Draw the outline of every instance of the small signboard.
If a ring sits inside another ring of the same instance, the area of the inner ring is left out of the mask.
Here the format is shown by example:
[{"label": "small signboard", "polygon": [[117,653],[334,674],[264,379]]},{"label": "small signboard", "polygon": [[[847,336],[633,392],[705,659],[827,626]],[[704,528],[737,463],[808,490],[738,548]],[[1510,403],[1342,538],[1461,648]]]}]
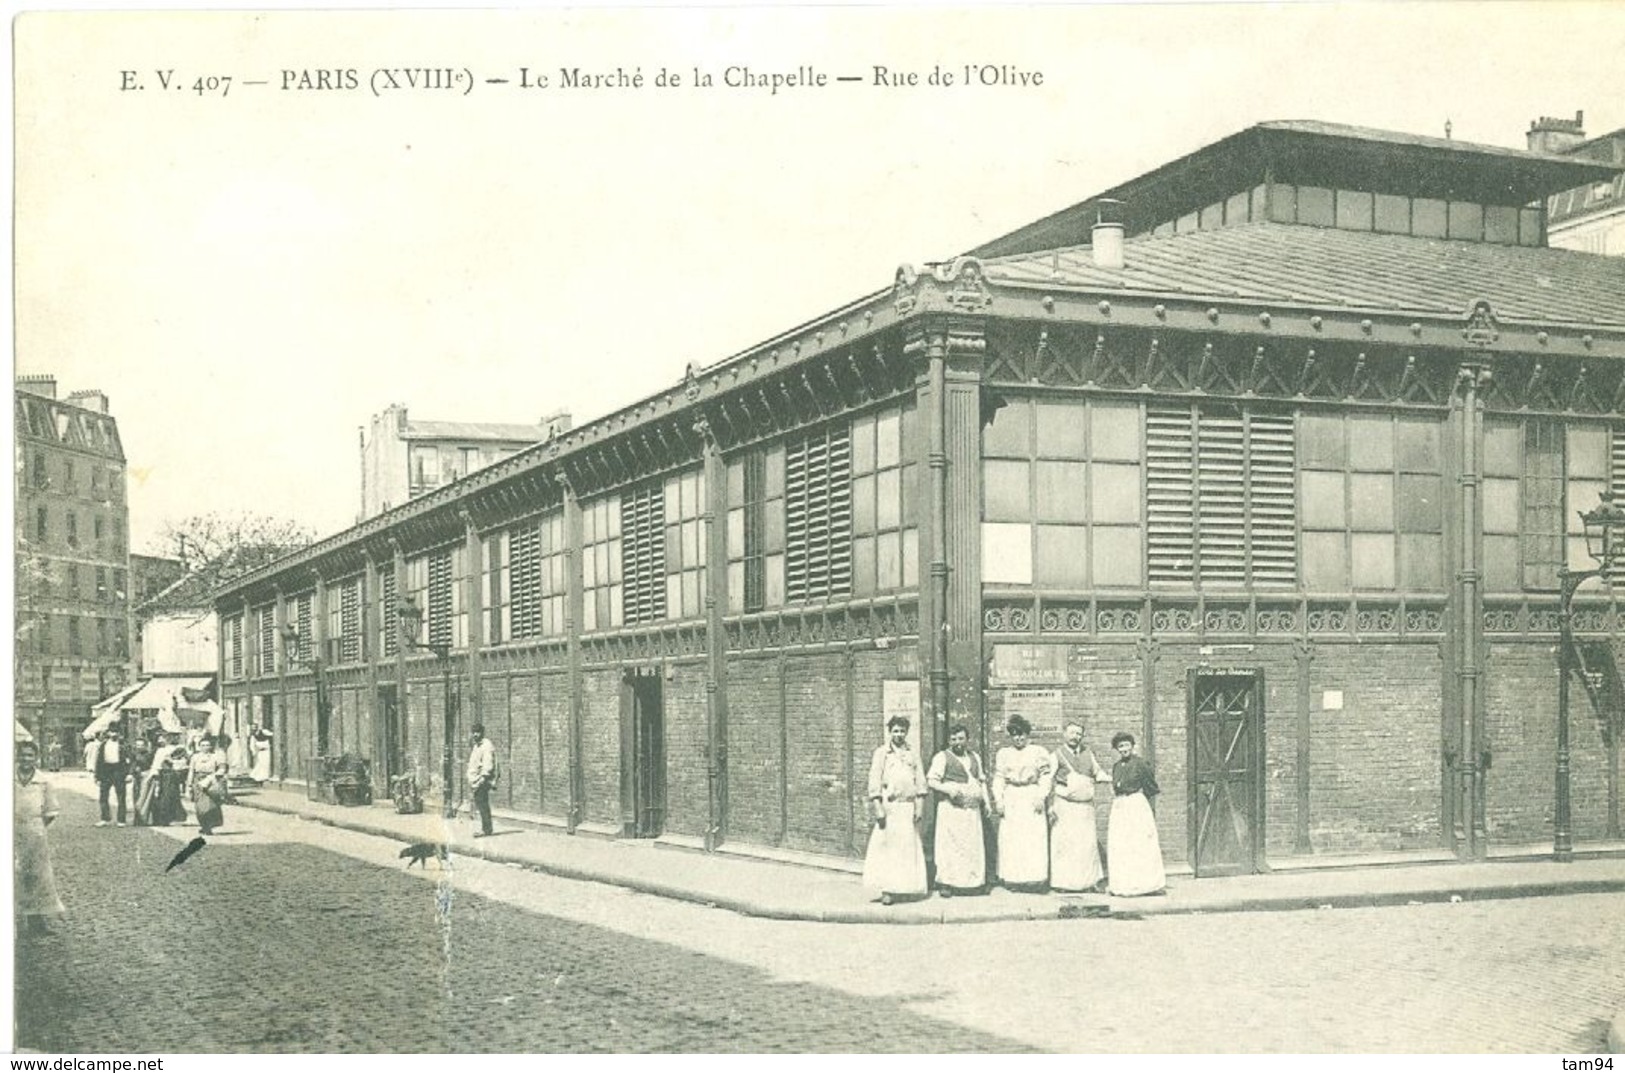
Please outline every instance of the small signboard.
[{"label": "small signboard", "polygon": [[1006,720],[1012,715],[1021,714],[1032,727],[1032,740],[1039,743],[1047,743],[1060,739],[1064,721],[1063,691],[1056,689],[1007,689],[1003,697],[1003,710]]},{"label": "small signboard", "polygon": [[994,644],[989,685],[994,687],[1024,685],[1065,685],[1068,681],[1068,645]]}]

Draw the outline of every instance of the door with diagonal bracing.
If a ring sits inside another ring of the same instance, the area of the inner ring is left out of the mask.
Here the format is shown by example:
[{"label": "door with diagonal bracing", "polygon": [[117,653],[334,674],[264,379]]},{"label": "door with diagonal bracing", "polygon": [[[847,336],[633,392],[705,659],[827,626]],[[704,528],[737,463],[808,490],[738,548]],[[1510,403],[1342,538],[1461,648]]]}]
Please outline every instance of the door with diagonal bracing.
[{"label": "door with diagonal bracing", "polygon": [[1256,670],[1220,671],[1193,669],[1188,673],[1189,706],[1190,860],[1198,877],[1254,873],[1263,868],[1263,688],[1262,673]]}]

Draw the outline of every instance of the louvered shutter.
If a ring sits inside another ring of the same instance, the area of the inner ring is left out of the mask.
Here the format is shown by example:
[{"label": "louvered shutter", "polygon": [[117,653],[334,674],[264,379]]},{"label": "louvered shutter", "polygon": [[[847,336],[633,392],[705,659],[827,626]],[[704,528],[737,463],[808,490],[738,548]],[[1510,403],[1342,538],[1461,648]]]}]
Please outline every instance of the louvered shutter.
[{"label": "louvered shutter", "polygon": [[399,644],[398,609],[399,603],[395,572],[392,565],[390,569],[380,571],[380,595],[381,609],[379,619],[382,631],[381,650],[384,655],[393,657]]},{"label": "louvered shutter", "polygon": [[274,614],[271,608],[262,608],[258,613],[260,642],[260,665],[259,672],[262,676],[275,674],[275,647]]},{"label": "louvered shutter", "polygon": [[432,645],[450,645],[452,638],[452,603],[451,552],[443,551],[430,556],[428,562],[428,643]]},{"label": "louvered shutter", "polygon": [[1199,571],[1203,584],[1242,585],[1246,582],[1246,487],[1245,428],[1242,416],[1235,412],[1212,411],[1199,413],[1197,476]]},{"label": "louvered shutter", "polygon": [[312,635],[312,596],[307,593],[295,598],[295,621],[299,640],[296,652],[292,654],[293,658],[303,660],[309,658],[309,648]]},{"label": "louvered shutter", "polygon": [[1255,585],[1291,586],[1296,580],[1295,450],[1294,422],[1289,414],[1250,414],[1248,432],[1248,514],[1250,525],[1251,579]]},{"label": "louvered shutter", "polygon": [[852,537],[851,444],[850,429],[844,425],[795,441],[786,447],[786,599],[793,601],[849,596],[851,592],[851,549]]},{"label": "louvered shutter", "polygon": [[1194,488],[1192,461],[1192,420],[1189,410],[1149,410],[1147,416],[1147,511],[1148,577],[1151,582],[1187,582],[1193,579],[1195,519]]},{"label": "louvered shutter", "polygon": [[[1611,431],[1610,488],[1616,500],[1617,505],[1625,506],[1625,427],[1616,426]],[[1617,585],[1625,581],[1625,558],[1615,562],[1609,579]],[[1613,539],[1617,545],[1625,542],[1625,533],[1614,533]]]},{"label": "louvered shutter", "polygon": [[509,531],[510,574],[510,635],[515,640],[541,636],[541,566],[540,525],[531,523]]},{"label": "louvered shutter", "polygon": [[241,679],[243,670],[242,663],[242,644],[243,622],[242,617],[238,616],[228,620],[230,631],[231,677]]},{"label": "louvered shutter", "polygon": [[360,620],[361,616],[359,580],[352,580],[342,585],[340,606],[341,612],[340,662],[347,663],[358,662],[361,658]]},{"label": "louvered shutter", "polygon": [[665,617],[664,489],[656,484],[623,495],[621,505],[622,517],[623,621],[626,625],[655,621]]}]

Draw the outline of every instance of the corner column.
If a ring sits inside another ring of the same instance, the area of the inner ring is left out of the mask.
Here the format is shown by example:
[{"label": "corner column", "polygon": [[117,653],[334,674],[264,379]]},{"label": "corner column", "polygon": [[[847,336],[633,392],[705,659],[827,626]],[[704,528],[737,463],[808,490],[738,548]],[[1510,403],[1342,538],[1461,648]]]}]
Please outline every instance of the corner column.
[{"label": "corner column", "polygon": [[950,722],[962,722],[982,729],[979,738],[985,743],[982,715],[983,670],[981,624],[980,519],[981,483],[981,377],[986,344],[984,319],[980,317],[946,314],[925,316],[907,325],[904,355],[924,363],[923,380],[916,382],[928,432],[927,463],[929,474],[929,583],[922,603],[921,636],[930,685],[930,728],[922,727],[921,748],[928,755],[943,745]]},{"label": "corner column", "polygon": [[706,540],[706,648],[707,652],[706,701],[707,724],[706,763],[708,795],[708,820],[704,848],[714,851],[726,838],[726,743],[727,739],[726,636],[723,618],[728,599],[726,530],[727,506],[727,475],[720,444],[710,423],[703,418],[694,425],[702,440],[706,495],[704,513]]}]

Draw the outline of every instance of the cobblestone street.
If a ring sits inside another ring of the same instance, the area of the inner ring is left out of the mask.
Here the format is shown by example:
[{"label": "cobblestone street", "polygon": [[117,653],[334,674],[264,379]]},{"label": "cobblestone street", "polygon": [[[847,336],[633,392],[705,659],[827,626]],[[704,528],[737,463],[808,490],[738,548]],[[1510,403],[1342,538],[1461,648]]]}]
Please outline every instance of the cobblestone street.
[{"label": "cobblestone street", "polygon": [[227,829],[171,875],[162,869],[193,829],[95,829],[93,801],[69,789],[51,839],[69,917],[48,936],[19,940],[17,983],[18,1046],[41,1051],[998,1051],[1063,1048],[1096,1051],[1249,1052],[1290,1051],[1590,1052],[1601,1047],[1607,1016],[1625,1002],[1625,897],[1604,895],[1335,911],[901,927],[773,922],[458,857],[449,873],[403,869],[397,842],[242,808],[229,808]]}]

